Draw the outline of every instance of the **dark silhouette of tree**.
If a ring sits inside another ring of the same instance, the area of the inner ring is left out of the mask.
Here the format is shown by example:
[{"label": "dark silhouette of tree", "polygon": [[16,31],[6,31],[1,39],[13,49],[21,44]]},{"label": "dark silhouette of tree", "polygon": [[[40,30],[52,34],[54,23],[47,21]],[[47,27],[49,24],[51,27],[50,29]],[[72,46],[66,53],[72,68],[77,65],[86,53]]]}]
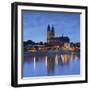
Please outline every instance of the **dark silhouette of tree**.
[{"label": "dark silhouette of tree", "polygon": [[35,45],[35,42],[31,40],[27,40],[29,41],[24,41],[24,46],[33,45]]},{"label": "dark silhouette of tree", "polygon": [[40,42],[34,43],[37,45],[43,45],[43,42],[42,41]]},{"label": "dark silhouette of tree", "polygon": [[43,42],[39,42],[40,45],[43,45]]}]

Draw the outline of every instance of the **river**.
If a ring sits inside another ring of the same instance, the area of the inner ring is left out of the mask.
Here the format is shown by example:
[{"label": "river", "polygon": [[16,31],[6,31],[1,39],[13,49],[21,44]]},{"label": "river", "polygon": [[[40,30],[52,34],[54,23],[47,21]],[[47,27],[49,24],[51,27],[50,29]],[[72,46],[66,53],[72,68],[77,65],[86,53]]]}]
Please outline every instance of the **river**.
[{"label": "river", "polygon": [[39,56],[41,55],[37,56],[30,56],[29,54],[27,55],[25,54],[24,56],[22,68],[23,73],[22,76],[25,77],[32,77],[47,76],[52,76],[67,75],[79,75],[80,73],[80,54],[75,54],[71,53],[73,54],[61,54],[47,55],[48,56],[43,55]]}]

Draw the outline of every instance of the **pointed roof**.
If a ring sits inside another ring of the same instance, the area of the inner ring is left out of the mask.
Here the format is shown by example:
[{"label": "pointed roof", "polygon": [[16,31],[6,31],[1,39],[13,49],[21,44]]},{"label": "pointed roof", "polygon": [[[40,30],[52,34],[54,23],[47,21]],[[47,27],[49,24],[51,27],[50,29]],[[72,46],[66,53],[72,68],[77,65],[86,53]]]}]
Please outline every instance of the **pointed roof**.
[{"label": "pointed roof", "polygon": [[54,34],[54,26],[52,24],[52,31]]},{"label": "pointed roof", "polygon": [[48,24],[47,30],[50,31],[50,24]]}]

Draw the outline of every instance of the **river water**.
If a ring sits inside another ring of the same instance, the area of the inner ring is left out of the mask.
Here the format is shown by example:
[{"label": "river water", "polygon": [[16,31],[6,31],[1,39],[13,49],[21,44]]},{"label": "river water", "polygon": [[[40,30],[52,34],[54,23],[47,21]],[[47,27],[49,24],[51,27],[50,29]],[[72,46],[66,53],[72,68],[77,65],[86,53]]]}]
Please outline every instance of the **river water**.
[{"label": "river water", "polygon": [[40,56],[31,56],[28,54],[27,56],[25,53],[22,67],[23,72],[22,76],[25,77],[32,77],[47,76],[53,76],[68,75],[79,75],[80,73],[80,55],[78,54],[61,54],[59,55],[57,54],[45,56],[41,55],[42,56],[38,55]]}]

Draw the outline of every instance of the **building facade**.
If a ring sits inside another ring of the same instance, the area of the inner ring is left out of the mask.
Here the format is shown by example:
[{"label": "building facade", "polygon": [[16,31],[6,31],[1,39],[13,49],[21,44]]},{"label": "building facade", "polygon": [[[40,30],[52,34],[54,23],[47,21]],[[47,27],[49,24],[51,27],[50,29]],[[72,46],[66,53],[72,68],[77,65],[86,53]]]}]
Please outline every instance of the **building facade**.
[{"label": "building facade", "polygon": [[63,44],[64,45],[66,43],[70,43],[70,39],[62,34],[62,36],[58,37],[55,36],[55,29],[53,25],[52,26],[51,28],[50,25],[48,25],[47,30],[47,43],[50,44],[48,43],[52,44],[56,44],[60,45]]}]

